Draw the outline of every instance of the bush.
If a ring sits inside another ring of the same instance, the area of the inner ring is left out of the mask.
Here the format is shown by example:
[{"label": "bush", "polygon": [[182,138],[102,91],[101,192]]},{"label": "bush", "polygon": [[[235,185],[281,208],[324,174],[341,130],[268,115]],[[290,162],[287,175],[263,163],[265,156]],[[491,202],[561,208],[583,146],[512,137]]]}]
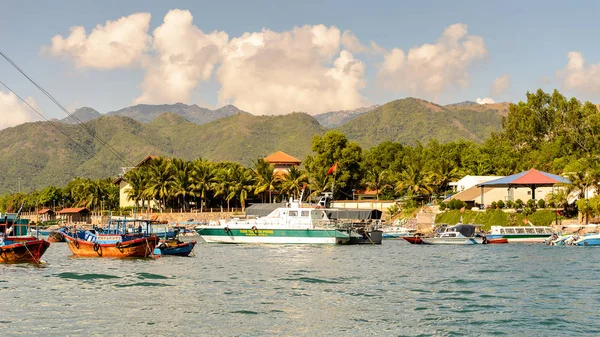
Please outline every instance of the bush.
[{"label": "bush", "polygon": [[449,208],[452,210],[456,210],[466,207],[466,203],[464,201],[456,199],[452,199],[448,204],[448,208]]},{"label": "bush", "polygon": [[515,205],[513,201],[512,200],[508,200],[506,203],[506,208],[514,208],[514,204]]},{"label": "bush", "polygon": [[532,199],[531,199],[527,201],[526,206],[529,208],[533,208],[531,209],[535,208],[536,204],[534,200]]},{"label": "bush", "polygon": [[440,212],[441,211],[443,211],[447,208],[447,204],[445,202],[441,202],[439,205]]},{"label": "bush", "polygon": [[490,208],[492,209],[496,209],[497,207],[497,203],[498,202],[494,201],[490,204]]},{"label": "bush", "polygon": [[545,208],[546,206],[545,200],[543,199],[539,199],[537,203],[538,208]]},{"label": "bush", "polygon": [[501,209],[505,208],[505,204],[503,200],[499,200],[497,203],[497,207],[500,209]]},{"label": "bush", "polygon": [[517,199],[515,202],[514,207],[517,208],[523,208],[523,201],[521,199]]},{"label": "bush", "polygon": [[526,216],[533,214],[536,210],[535,208],[532,208],[528,206],[527,206],[523,208],[522,214],[524,214]]}]

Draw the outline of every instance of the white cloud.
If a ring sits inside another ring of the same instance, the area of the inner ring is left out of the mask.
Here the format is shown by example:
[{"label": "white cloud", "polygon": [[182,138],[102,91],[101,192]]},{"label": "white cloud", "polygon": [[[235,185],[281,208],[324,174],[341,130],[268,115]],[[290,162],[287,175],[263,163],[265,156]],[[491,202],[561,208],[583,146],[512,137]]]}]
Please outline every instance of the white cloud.
[{"label": "white cloud", "polygon": [[[11,92],[6,93],[0,90],[0,130],[10,127],[29,122],[40,120],[37,114],[31,110],[28,106],[23,103]],[[34,99],[29,97],[24,100],[39,111],[36,103]]]},{"label": "white cloud", "polygon": [[384,59],[378,70],[378,81],[383,87],[395,92],[403,92],[434,100],[445,91],[457,87],[466,87],[470,84],[469,68],[477,61],[484,58],[488,52],[482,37],[468,34],[468,28],[466,24],[458,23],[448,27],[435,44],[426,44],[412,48],[406,54],[402,49],[395,48],[384,54]]},{"label": "white cloud", "polygon": [[368,48],[361,44],[359,40],[351,31],[347,30],[345,31],[344,31],[341,37],[341,43],[343,47],[353,53],[360,53],[368,51]]},{"label": "white cloud", "polygon": [[491,104],[495,103],[495,100],[491,98],[487,97],[485,98],[478,98],[476,99],[476,103],[481,104]]},{"label": "white cloud", "polygon": [[53,36],[51,46],[42,48],[42,52],[55,56],[62,56],[72,59],[78,68],[112,69],[126,67],[131,67],[139,64],[142,57],[147,50],[151,39],[148,32],[151,15],[147,13],[137,13],[121,18],[115,21],[107,21],[104,26],[97,25],[87,37],[85,28],[81,26],[72,27],[70,35],[64,39],[61,35]]},{"label": "white cloud", "polygon": [[264,28],[261,32],[247,33],[231,40],[225,53],[217,75],[222,87],[218,95],[221,103],[231,102],[243,110],[258,114],[283,114],[295,111],[302,111],[310,113],[316,113],[342,109],[351,109],[363,106],[365,100],[359,91],[365,86],[364,75],[364,64],[355,58],[350,51],[344,50],[340,52],[341,36],[339,29],[322,25],[295,27],[291,31],[275,32]]},{"label": "white cloud", "polygon": [[509,88],[510,84],[510,78],[508,74],[506,74],[502,76],[495,79],[491,86],[490,92],[491,96],[496,97],[502,94]]},{"label": "white cloud", "polygon": [[228,43],[228,35],[224,32],[214,32],[206,34],[193,24],[193,16],[189,11],[176,9],[168,12],[164,19],[163,24],[154,30],[153,48],[158,54],[156,58],[148,62],[145,66],[147,70],[143,81],[141,85],[142,93],[135,101],[135,103],[163,103],[188,102],[191,90],[201,81],[210,79],[213,69],[218,62],[222,51]]},{"label": "white cloud", "polygon": [[596,64],[587,64],[583,56],[580,52],[573,51],[568,53],[568,64],[561,70],[557,71],[558,77],[563,81],[563,85],[567,90],[571,90],[580,95],[588,95],[597,98],[600,90],[600,63]]}]

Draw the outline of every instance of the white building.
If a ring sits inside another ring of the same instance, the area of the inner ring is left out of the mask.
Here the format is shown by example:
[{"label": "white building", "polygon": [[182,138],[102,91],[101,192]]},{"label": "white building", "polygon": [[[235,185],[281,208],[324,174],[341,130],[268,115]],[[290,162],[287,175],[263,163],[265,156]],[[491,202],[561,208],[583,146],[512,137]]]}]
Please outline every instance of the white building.
[{"label": "white building", "polygon": [[452,186],[454,193],[461,192],[467,190],[472,187],[482,183],[498,179],[504,176],[476,176],[468,175],[455,182],[450,182],[449,185]]}]

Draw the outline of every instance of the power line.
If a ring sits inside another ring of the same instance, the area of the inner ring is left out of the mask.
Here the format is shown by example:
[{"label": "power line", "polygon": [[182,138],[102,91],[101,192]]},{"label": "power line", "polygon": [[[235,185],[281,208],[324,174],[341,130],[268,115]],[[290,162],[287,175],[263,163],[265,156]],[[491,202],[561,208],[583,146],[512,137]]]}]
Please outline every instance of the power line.
[{"label": "power line", "polygon": [[0,50],[0,55],[25,77],[35,86],[47,97],[53,102],[71,118],[76,121],[76,123],[83,127],[93,138],[97,140],[113,154],[118,159],[124,163],[128,164],[130,167],[135,165],[123,156],[113,147],[105,141],[96,135],[91,129],[75,116],[74,116],[47,91],[36,82],[29,76],[11,59]]},{"label": "power line", "polygon": [[69,136],[67,133],[62,130],[54,123],[48,119],[41,113],[9,87],[2,81],[0,79],[0,83],[8,90],[12,93],[20,100],[40,116],[46,121],[48,122],[61,133],[67,138],[80,148],[93,159],[99,162],[107,171],[111,169],[98,159],[80,144]]}]

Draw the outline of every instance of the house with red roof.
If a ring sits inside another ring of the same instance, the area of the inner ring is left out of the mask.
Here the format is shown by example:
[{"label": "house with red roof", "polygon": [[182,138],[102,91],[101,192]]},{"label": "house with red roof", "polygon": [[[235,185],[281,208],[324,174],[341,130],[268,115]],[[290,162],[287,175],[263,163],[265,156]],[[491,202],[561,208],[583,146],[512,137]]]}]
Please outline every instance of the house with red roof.
[{"label": "house with red roof", "polygon": [[68,224],[86,224],[91,223],[91,215],[90,210],[84,207],[78,208],[65,208],[58,212],[59,217],[63,220]]},{"label": "house with red roof", "polygon": [[37,212],[39,222],[40,221],[41,222],[55,220],[56,216],[55,217],[55,213],[52,209],[48,208],[44,208]]}]

